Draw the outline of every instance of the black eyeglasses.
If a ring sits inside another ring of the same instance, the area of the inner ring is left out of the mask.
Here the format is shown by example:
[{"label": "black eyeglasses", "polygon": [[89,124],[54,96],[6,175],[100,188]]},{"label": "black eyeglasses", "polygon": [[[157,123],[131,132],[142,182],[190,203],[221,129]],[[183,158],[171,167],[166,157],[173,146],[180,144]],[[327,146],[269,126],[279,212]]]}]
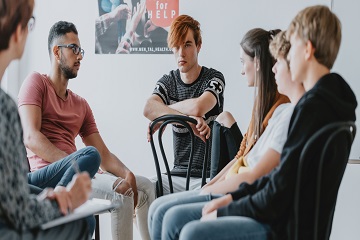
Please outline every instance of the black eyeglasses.
[{"label": "black eyeglasses", "polygon": [[73,52],[75,55],[79,55],[79,52],[83,58],[84,57],[84,53],[85,53],[84,49],[83,49],[75,44],[70,44],[66,45],[56,45],[59,47],[71,48]]},{"label": "black eyeglasses", "polygon": [[35,25],[35,18],[33,15],[29,20],[27,25],[28,29],[28,31],[32,31],[34,29]]}]

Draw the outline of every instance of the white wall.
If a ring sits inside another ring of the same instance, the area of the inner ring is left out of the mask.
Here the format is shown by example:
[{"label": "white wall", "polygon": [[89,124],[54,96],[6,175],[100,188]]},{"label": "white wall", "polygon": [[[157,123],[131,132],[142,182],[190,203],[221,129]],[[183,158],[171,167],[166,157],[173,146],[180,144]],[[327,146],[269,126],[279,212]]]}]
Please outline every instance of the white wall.
[{"label": "white wall", "polygon": [[[341,48],[336,62],[334,66],[334,71],[340,72],[348,82],[356,94],[358,102],[360,100],[360,86],[357,68],[360,64],[360,47],[358,43],[360,36],[360,32],[356,30],[360,21],[360,16],[358,12],[360,8],[360,2],[348,0],[335,1],[333,6],[334,11],[339,17],[342,23],[342,31],[343,35]],[[348,164],[343,180],[340,187],[334,218],[331,240],[338,240],[343,239],[354,240],[359,239],[360,233],[359,225],[360,223],[360,210],[359,206],[360,198],[360,192],[356,186],[357,186],[360,181],[360,164]],[[358,133],[353,144],[350,158],[356,159],[360,159],[360,133],[360,121],[357,119],[357,127]],[[358,119],[360,116],[360,107],[357,107],[356,111]]]},{"label": "white wall", "polygon": [[[74,22],[79,30],[79,36],[82,46],[86,52],[78,77],[70,81],[69,87],[74,91],[87,99],[92,108],[101,134],[110,149],[114,153],[132,170],[137,174],[151,176],[155,174],[151,151],[146,139],[146,129],[149,121],[142,115],[145,102],[152,92],[155,83],[163,74],[176,67],[173,55],[94,55],[94,20],[98,12],[96,0],[36,0],[36,6],[35,10],[36,22],[35,30],[30,34],[25,54],[20,63],[20,73],[16,84],[20,84],[27,74],[34,70],[47,73],[49,69],[49,61],[47,49],[47,35],[52,24],[59,20],[64,20]],[[199,59],[200,64],[220,70],[224,75],[226,80],[225,103],[225,110],[231,111],[235,116],[242,131],[245,132],[250,119],[250,115],[252,104],[252,89],[248,88],[245,79],[240,75],[239,42],[246,31],[255,27],[270,29],[278,28],[285,29],[298,11],[307,6],[317,4],[325,4],[330,6],[330,0],[291,0],[256,0],[252,1],[238,0],[215,1],[203,0],[180,0],[180,14],[190,14],[202,24],[203,38],[203,44]],[[334,70],[342,74],[359,97],[360,87],[357,78],[360,52],[358,42],[360,38],[360,33],[356,30],[360,21],[360,16],[356,11],[360,9],[360,2],[347,0],[336,0],[334,4],[334,11],[338,14],[343,25],[343,43]],[[342,221],[336,220],[338,214],[336,212],[333,234],[333,239],[342,239],[343,230]],[[360,138],[358,133],[350,158],[360,159]],[[348,211],[346,200],[352,196],[342,188],[340,192],[346,195],[342,198],[340,209]],[[354,179],[355,171],[347,171],[346,179]],[[359,107],[356,114],[359,116]],[[355,218],[351,221],[360,221]],[[10,73],[14,78],[16,74]],[[351,180],[346,183],[351,185]]]},{"label": "white wall", "polygon": [[[342,42],[338,57],[335,63],[333,70],[341,74],[348,82],[357,96],[358,105],[360,102],[360,89],[359,72],[356,68],[360,66],[360,47],[359,43],[360,37],[359,27],[360,21],[360,16],[359,12],[360,8],[360,1],[344,0],[336,0],[333,5],[334,12],[338,15],[342,23]],[[355,139],[350,156],[350,158],[360,160],[360,121],[358,120],[360,117],[360,107],[358,106],[356,110],[357,120],[356,122],[358,133]]]}]

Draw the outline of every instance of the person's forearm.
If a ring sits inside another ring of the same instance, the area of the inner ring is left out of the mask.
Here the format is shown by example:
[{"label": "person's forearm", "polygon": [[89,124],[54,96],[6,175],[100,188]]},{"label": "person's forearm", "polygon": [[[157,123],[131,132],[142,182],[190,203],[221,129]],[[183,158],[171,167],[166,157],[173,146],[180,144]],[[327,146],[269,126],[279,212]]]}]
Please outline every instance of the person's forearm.
[{"label": "person's forearm", "polygon": [[120,159],[117,158],[114,154],[110,153],[110,155],[105,157],[106,159],[105,161],[103,160],[101,165],[102,169],[107,171],[118,177],[120,177],[126,180],[130,185],[133,191],[134,195],[134,207],[136,207],[137,203],[137,197],[138,195],[136,181],[135,175],[122,163]]},{"label": "person's forearm", "polygon": [[152,121],[157,118],[161,116],[170,114],[179,115],[187,115],[175,110],[160,102],[155,100],[149,99],[146,104],[145,108],[144,109],[144,116],[150,120]]},{"label": "person's forearm", "polygon": [[106,171],[118,177],[125,178],[129,172],[131,172],[114,154],[110,153],[109,155],[101,155],[102,159],[100,166],[102,170]]},{"label": "person's forearm", "polygon": [[252,173],[250,172],[245,172],[233,176],[229,178],[219,182],[215,183],[207,188],[206,189],[207,193],[220,194],[227,194],[225,193],[236,191],[242,182],[246,182],[250,184],[254,182],[254,177]]},{"label": "person's forearm", "polygon": [[53,144],[40,132],[35,132],[24,138],[25,146],[38,156],[48,162],[54,162],[67,156],[68,154],[63,151],[59,149]]},{"label": "person's forearm", "polygon": [[168,106],[171,108],[186,115],[193,116],[202,117],[206,114],[207,110],[208,109],[202,108],[198,102],[198,98],[194,98],[190,99],[187,99],[176,103]]}]

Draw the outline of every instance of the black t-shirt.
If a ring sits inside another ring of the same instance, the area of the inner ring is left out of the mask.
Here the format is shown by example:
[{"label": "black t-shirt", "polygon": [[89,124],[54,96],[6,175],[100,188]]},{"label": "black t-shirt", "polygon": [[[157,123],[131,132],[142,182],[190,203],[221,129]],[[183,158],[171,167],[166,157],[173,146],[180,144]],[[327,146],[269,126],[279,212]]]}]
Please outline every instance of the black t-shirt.
[{"label": "black t-shirt", "polygon": [[[216,118],[223,110],[225,82],[224,77],[222,73],[214,69],[203,67],[199,76],[192,84],[185,84],[181,79],[179,70],[171,71],[168,75],[164,75],[157,83],[153,93],[159,96],[167,106],[188,99],[200,97],[206,91],[211,92],[217,100],[217,104],[208,112],[203,116],[210,128],[212,128],[213,122]],[[190,135],[187,129],[181,126],[177,126],[173,125],[174,166],[174,169],[171,171],[173,175],[186,176],[186,172],[190,153]],[[194,154],[191,176],[196,177],[201,177],[203,162],[205,154],[205,145],[199,137],[195,137]],[[209,140],[208,159],[211,159],[211,137]],[[208,171],[210,167],[208,163]]]}]

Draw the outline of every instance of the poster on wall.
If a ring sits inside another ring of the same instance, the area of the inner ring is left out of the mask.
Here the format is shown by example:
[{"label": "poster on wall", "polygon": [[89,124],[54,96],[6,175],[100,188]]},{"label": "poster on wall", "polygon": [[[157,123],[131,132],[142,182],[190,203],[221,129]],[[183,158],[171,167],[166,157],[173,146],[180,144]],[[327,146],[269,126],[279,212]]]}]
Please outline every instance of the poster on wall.
[{"label": "poster on wall", "polygon": [[172,22],[179,14],[179,0],[98,0],[98,15],[95,20],[95,54],[171,54],[172,52],[167,45],[167,37],[169,28]]}]

